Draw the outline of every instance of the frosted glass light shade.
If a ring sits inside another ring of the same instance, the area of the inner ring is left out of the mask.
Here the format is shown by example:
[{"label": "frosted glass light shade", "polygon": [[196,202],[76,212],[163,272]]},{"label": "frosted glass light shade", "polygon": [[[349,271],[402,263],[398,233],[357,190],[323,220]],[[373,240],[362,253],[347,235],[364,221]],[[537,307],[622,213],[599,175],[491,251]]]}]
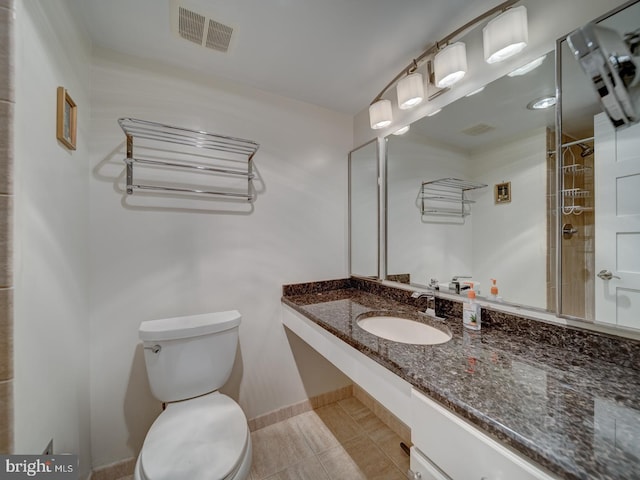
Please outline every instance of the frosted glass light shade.
[{"label": "frosted glass light shade", "polygon": [[491,20],[483,29],[483,37],[484,57],[486,62],[490,64],[500,62],[518,53],[524,49],[528,42],[527,9],[523,6],[519,6],[507,10],[497,17]]},{"label": "frosted glass light shade", "polygon": [[526,75],[528,73],[539,67],[543,63],[546,58],[546,54],[518,68],[507,74],[510,77],[514,77]]},{"label": "frosted glass light shade", "polygon": [[390,100],[382,99],[369,106],[370,125],[372,129],[379,129],[384,128],[390,125],[392,121],[392,109]]},{"label": "frosted glass light shade", "polygon": [[410,126],[409,125],[405,125],[407,126],[404,126],[394,132],[393,131],[393,135],[402,135],[406,133],[410,130]]},{"label": "frosted glass light shade", "polygon": [[450,87],[459,81],[465,76],[467,69],[466,47],[464,43],[460,42],[456,42],[447,46],[436,54],[434,59],[435,83],[438,88],[446,88]]},{"label": "frosted glass light shade", "polygon": [[401,79],[396,86],[398,101],[398,107],[403,110],[413,108],[422,102],[424,98],[424,87],[423,78],[420,73],[412,73]]}]

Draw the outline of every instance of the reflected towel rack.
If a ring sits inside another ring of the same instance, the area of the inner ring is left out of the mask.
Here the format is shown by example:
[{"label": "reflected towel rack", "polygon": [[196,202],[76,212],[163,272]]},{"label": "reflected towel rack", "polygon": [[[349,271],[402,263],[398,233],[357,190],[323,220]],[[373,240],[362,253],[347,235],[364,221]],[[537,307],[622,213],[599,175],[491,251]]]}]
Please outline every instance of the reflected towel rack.
[{"label": "reflected towel rack", "polygon": [[[421,202],[420,209],[422,215],[434,215],[464,217],[470,215],[470,204],[475,202],[465,197],[467,191],[488,187],[481,183],[453,178],[443,178],[437,180],[422,182],[419,195]],[[460,206],[452,207],[446,207],[447,203],[454,203]]]},{"label": "reflected towel rack", "polygon": [[[117,121],[126,136],[126,193],[131,194],[136,190],[146,190],[203,194],[245,199],[250,202],[255,198],[252,187],[253,171],[253,158],[259,147],[258,143],[248,140],[220,135],[131,118],[121,118]],[[246,192],[232,189],[219,189],[197,188],[190,186],[163,184],[149,184],[134,182],[134,165],[139,165],[172,169],[178,169],[184,172],[207,173],[220,176],[247,178]],[[134,141],[138,147],[176,154],[176,159],[134,157]],[[186,147],[179,152],[166,151],[167,144],[179,145]],[[243,166],[240,168],[231,168],[239,164]],[[141,145],[138,140],[144,141]]]}]

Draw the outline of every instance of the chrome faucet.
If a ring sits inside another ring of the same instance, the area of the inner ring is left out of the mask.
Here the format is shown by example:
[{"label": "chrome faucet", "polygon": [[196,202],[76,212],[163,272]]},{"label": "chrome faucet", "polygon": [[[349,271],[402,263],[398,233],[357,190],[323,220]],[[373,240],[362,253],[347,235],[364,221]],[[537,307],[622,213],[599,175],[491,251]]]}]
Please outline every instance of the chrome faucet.
[{"label": "chrome faucet", "polygon": [[415,299],[426,297],[428,301],[433,300],[435,299],[435,295],[432,291],[432,293],[426,292],[420,292],[416,291],[412,293],[411,297]]},{"label": "chrome faucet", "polygon": [[415,299],[426,298],[427,300],[427,305],[423,313],[425,313],[426,314],[429,309],[429,306],[430,302],[433,302],[433,308],[435,312],[435,309],[436,297],[434,292],[422,292],[416,291],[412,293],[411,297]]},{"label": "chrome faucet", "polygon": [[450,285],[450,290],[455,290],[455,292],[459,294],[461,290],[465,288],[466,287],[461,287],[461,283],[458,279],[470,279],[473,277],[469,276],[461,275],[457,275],[452,278],[452,281]]}]

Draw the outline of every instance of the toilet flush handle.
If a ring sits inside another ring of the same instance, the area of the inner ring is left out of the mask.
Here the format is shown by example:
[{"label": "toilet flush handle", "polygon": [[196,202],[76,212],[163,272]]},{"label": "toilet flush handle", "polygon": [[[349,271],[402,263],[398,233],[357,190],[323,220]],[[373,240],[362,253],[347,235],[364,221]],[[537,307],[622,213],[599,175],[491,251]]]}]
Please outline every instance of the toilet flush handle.
[{"label": "toilet flush handle", "polygon": [[161,346],[157,344],[152,346],[146,347],[143,348],[146,350],[151,350],[154,354],[158,354],[161,350]]}]

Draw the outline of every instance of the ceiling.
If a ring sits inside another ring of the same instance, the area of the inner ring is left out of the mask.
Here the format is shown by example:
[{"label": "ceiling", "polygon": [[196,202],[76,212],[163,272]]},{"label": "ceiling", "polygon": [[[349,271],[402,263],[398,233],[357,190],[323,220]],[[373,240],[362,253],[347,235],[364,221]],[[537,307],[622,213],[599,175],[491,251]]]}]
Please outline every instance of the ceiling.
[{"label": "ceiling", "polygon": [[[448,105],[439,113],[431,117],[425,117],[414,123],[411,127],[412,132],[437,142],[446,144],[456,149],[473,151],[509,141],[535,129],[547,127],[554,128],[555,116],[555,109],[551,108],[544,110],[531,110],[526,107],[531,101],[548,96],[555,96],[555,57],[551,51],[539,67],[523,76],[511,77],[505,76],[487,85],[483,91],[472,96],[462,98]],[[589,89],[586,94],[592,94]]]},{"label": "ceiling", "polygon": [[221,78],[348,114],[355,114],[364,109],[391,79],[429,46],[487,10],[499,4],[501,0],[182,0],[182,6],[234,28],[229,51],[222,53],[199,46],[172,33],[170,22],[170,0],[68,0],[85,26],[95,46],[139,57],[161,61],[196,74]]}]

